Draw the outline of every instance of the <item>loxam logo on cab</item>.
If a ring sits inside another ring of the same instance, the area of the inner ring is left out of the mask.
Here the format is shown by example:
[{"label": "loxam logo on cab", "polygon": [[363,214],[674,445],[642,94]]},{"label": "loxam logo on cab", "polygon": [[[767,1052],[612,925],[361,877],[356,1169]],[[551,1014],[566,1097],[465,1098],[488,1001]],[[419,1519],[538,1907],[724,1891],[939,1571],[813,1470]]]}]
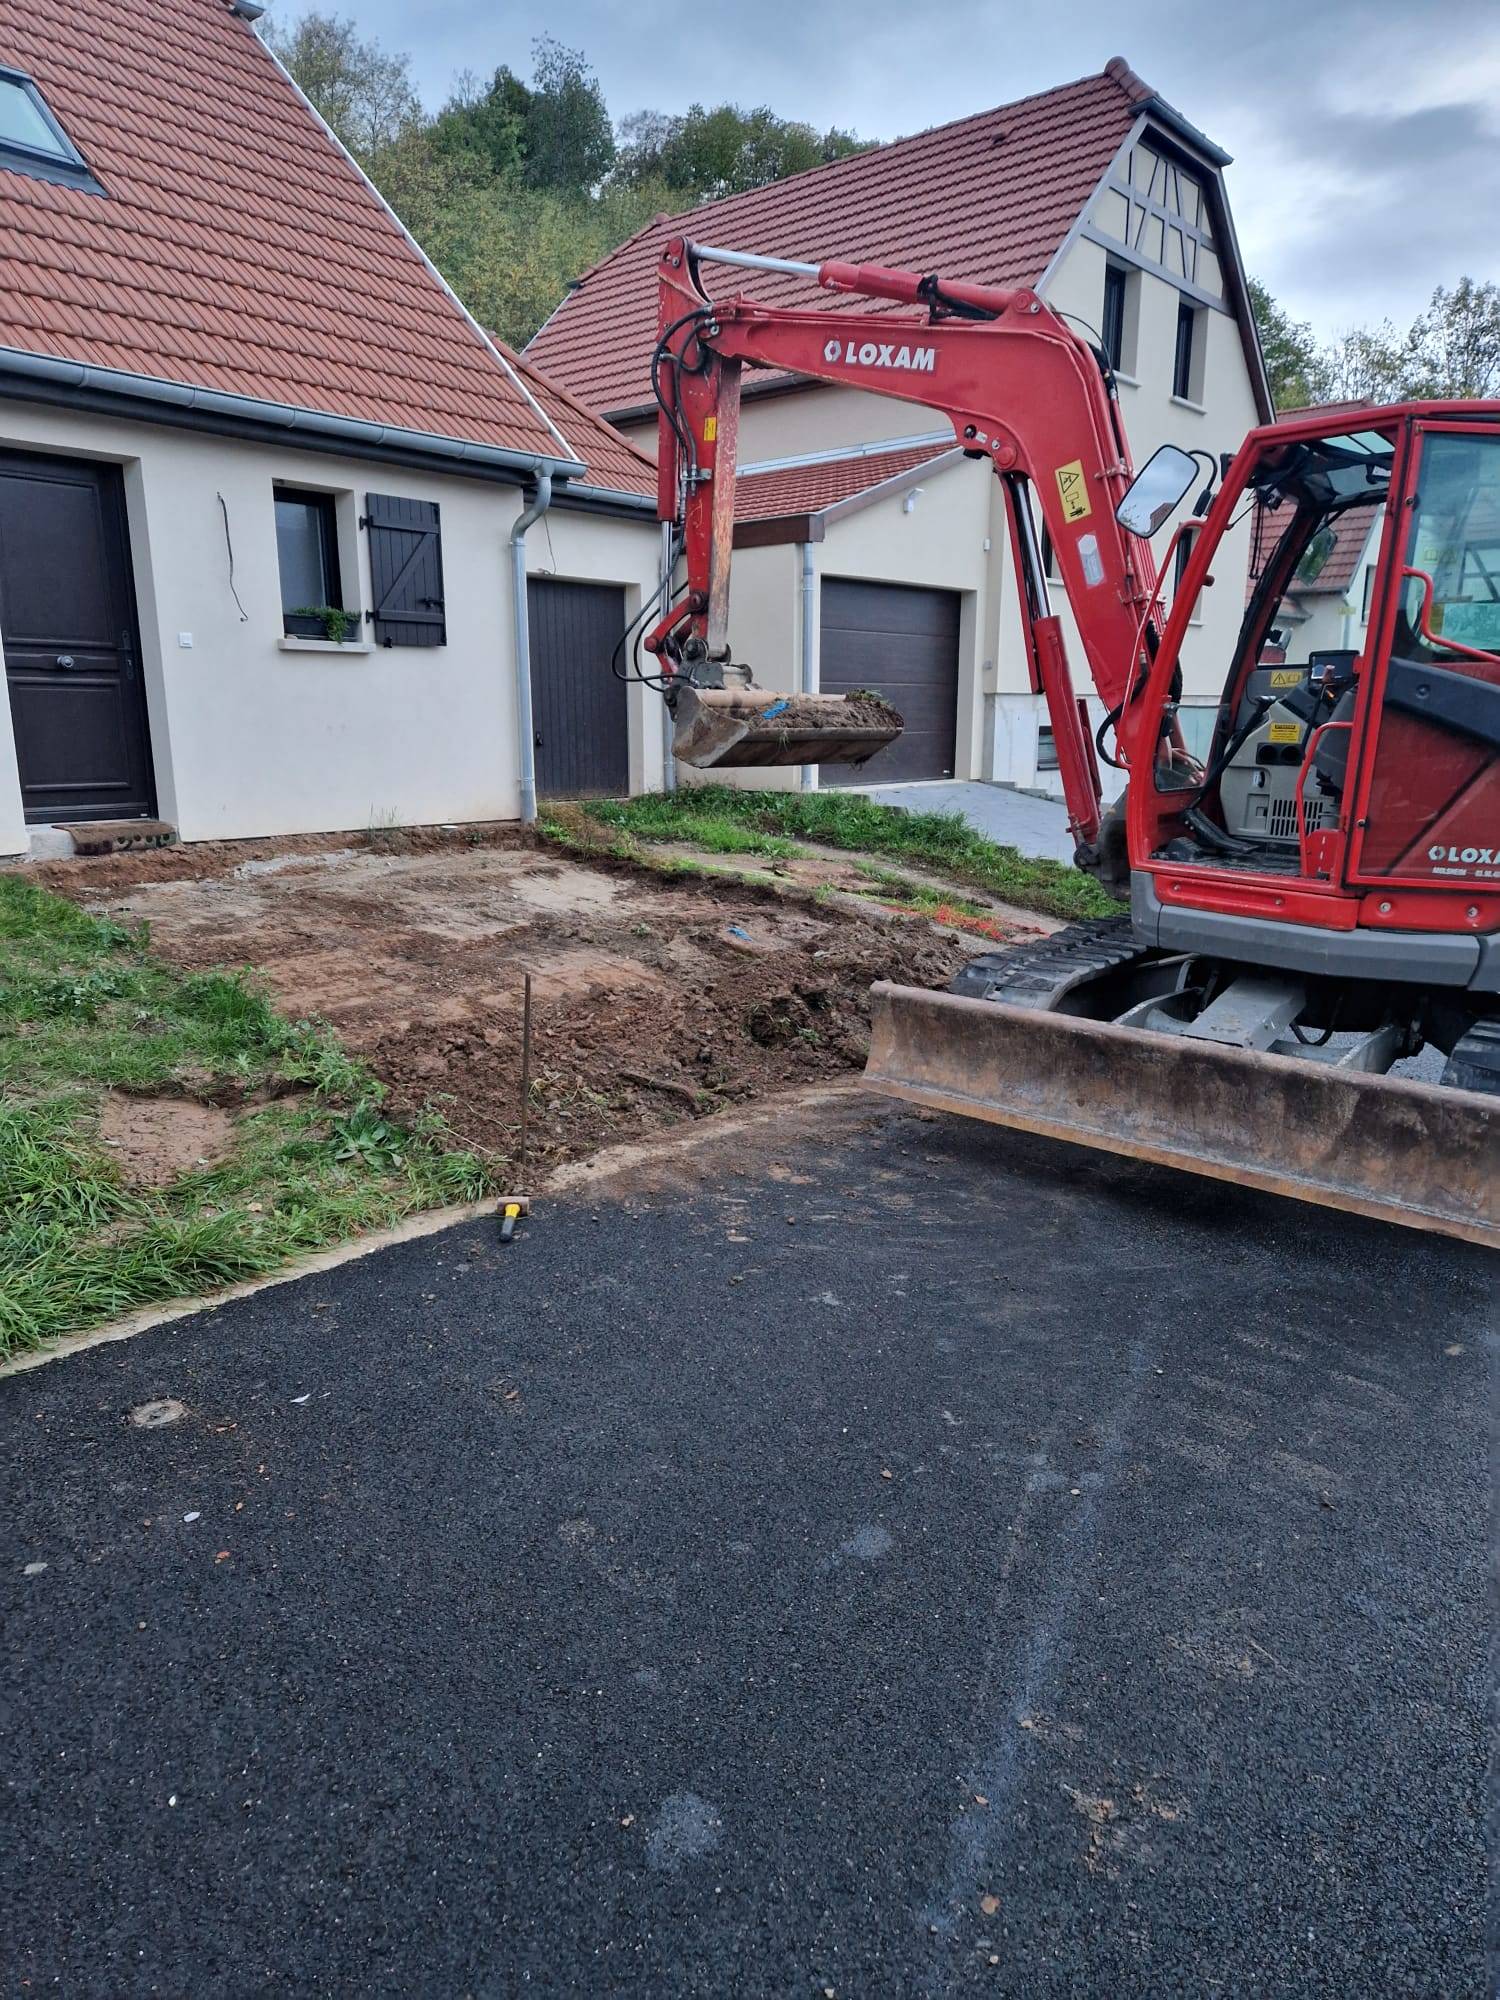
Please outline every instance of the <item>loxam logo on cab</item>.
[{"label": "loxam logo on cab", "polygon": [[1467,846],[1461,848],[1451,845],[1435,844],[1428,847],[1428,860],[1435,865],[1437,873],[1454,874],[1465,874],[1472,868],[1477,868],[1484,874],[1500,874],[1500,868],[1496,864],[1500,857],[1500,850],[1493,847]]},{"label": "loxam logo on cab", "polygon": [[897,345],[890,343],[845,341],[832,337],[824,346],[824,359],[830,363],[839,363],[931,373],[935,371],[936,349],[926,346]]}]

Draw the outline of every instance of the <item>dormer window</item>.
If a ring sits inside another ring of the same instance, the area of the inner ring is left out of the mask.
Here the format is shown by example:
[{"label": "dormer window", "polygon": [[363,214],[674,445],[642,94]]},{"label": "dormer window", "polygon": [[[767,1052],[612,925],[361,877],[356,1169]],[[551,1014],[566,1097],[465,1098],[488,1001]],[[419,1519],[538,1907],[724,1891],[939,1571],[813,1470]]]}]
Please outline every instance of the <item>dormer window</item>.
[{"label": "dormer window", "polygon": [[102,193],[83,159],[48,106],[36,84],[25,73],[0,66],[0,169]]}]

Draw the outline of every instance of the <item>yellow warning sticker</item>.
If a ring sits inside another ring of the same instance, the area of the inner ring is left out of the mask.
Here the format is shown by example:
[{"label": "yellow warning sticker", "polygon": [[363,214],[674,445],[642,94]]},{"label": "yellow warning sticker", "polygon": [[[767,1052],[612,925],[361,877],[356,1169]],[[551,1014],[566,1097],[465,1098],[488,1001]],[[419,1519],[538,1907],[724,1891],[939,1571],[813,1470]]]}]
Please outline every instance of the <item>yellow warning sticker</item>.
[{"label": "yellow warning sticker", "polygon": [[1076,460],[1056,469],[1056,476],[1064,517],[1068,522],[1076,522],[1089,516],[1092,510],[1084,469],[1081,461]]},{"label": "yellow warning sticker", "polygon": [[1271,671],[1269,683],[1271,689],[1276,690],[1295,688],[1301,685],[1304,679],[1304,670],[1296,668],[1280,668]]},{"label": "yellow warning sticker", "polygon": [[709,416],[704,420],[703,429],[703,437],[706,442],[712,442],[716,440],[717,430],[717,416]]},{"label": "yellow warning sticker", "polygon": [[1268,729],[1268,741],[1277,744],[1295,744],[1301,741],[1301,726],[1295,722],[1272,721]]}]

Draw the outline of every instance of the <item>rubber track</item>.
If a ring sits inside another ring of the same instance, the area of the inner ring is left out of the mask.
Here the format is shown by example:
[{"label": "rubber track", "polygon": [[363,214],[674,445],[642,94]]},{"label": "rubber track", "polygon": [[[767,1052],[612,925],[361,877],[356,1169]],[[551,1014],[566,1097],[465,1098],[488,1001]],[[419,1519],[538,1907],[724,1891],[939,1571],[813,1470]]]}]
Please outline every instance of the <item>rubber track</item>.
[{"label": "rubber track", "polygon": [[1024,1007],[1051,1008],[1069,990],[1152,953],[1135,937],[1129,916],[1085,921],[1070,925],[1033,945],[982,955],[971,961],[951,982],[948,991],[966,997],[993,1000]]}]

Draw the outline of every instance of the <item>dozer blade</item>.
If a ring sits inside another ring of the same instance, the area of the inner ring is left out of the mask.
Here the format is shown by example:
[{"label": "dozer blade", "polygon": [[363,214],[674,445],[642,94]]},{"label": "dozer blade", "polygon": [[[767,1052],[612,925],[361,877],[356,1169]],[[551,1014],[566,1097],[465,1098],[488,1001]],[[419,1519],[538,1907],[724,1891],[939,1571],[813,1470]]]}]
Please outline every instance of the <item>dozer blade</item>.
[{"label": "dozer blade", "polygon": [[873,1039],[865,1079],[888,1096],[1493,1247],[1500,1247],[1500,1098],[1041,1011],[879,982],[873,988]]},{"label": "dozer blade", "polygon": [[902,733],[901,716],[876,696],[782,695],[761,688],[684,689],[675,697],[673,755],[680,761],[697,768],[798,765],[816,763],[861,763]]}]

